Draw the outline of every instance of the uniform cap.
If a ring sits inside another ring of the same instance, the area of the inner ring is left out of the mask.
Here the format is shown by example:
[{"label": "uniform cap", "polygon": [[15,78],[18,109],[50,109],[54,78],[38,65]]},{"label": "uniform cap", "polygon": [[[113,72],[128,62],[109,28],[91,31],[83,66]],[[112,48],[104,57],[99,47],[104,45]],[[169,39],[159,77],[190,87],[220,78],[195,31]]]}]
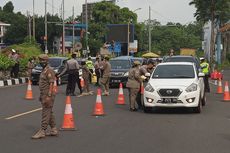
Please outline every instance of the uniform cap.
[{"label": "uniform cap", "polygon": [[140,61],[137,60],[132,63],[135,65],[140,65],[141,64]]},{"label": "uniform cap", "polygon": [[16,53],[16,50],[12,49],[12,52]]},{"label": "uniform cap", "polygon": [[110,59],[109,56],[105,56],[104,59],[109,60]]},{"label": "uniform cap", "polygon": [[42,54],[38,56],[39,59],[48,60],[49,59],[48,55],[44,54]]}]

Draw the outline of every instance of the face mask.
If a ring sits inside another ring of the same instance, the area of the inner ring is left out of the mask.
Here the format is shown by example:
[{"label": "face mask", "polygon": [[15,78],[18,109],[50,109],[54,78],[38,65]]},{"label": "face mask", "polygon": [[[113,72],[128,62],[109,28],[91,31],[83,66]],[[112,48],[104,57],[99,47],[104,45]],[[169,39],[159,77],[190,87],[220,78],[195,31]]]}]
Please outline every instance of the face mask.
[{"label": "face mask", "polygon": [[46,62],[41,62],[39,63],[43,69],[44,68],[48,65],[47,64]]}]

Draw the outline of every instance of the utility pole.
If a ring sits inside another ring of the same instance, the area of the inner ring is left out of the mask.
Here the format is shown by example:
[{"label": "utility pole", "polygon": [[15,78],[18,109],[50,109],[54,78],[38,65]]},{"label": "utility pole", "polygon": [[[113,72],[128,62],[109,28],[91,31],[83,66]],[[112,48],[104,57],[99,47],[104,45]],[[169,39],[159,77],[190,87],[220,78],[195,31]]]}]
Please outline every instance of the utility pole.
[{"label": "utility pole", "polygon": [[54,1],[52,0],[52,15],[54,15]]},{"label": "utility pole", "polygon": [[89,48],[88,47],[88,11],[87,0],[85,0],[85,8],[86,12],[85,10],[86,14],[85,17],[86,22],[85,20],[86,24],[86,47],[87,53]]},{"label": "utility pole", "polygon": [[214,0],[212,0],[211,3],[211,36],[210,51],[210,64],[212,65],[214,60],[213,56],[214,54],[215,46],[214,31],[214,6],[215,8],[214,4]]},{"label": "utility pole", "polygon": [[127,56],[129,56],[129,43],[130,45],[129,41],[130,29],[130,19],[128,19],[128,23],[127,32],[128,30],[127,35]]},{"label": "utility pole", "polygon": [[44,39],[45,47],[45,53],[48,54],[47,43],[47,38],[48,40],[47,35],[47,0],[45,0],[45,35]]},{"label": "utility pole", "polygon": [[34,6],[35,6],[34,0],[33,1],[33,37],[35,41],[35,10],[34,12],[35,8]]},{"label": "utility pole", "polygon": [[151,8],[149,5],[149,20],[148,25],[149,39],[149,52],[151,52],[151,28],[150,24],[151,20]]},{"label": "utility pole", "polygon": [[62,20],[63,29],[62,42],[62,47],[63,53],[65,56],[65,23],[64,18],[65,20],[64,15],[64,0],[62,0],[62,18],[63,22]]},{"label": "utility pole", "polygon": [[29,12],[27,10],[28,22],[28,31],[30,43],[31,43],[31,20]]},{"label": "utility pole", "polygon": [[73,31],[72,42],[72,47],[73,49],[72,50],[74,51],[74,43],[75,43],[74,39],[75,33],[74,35],[75,30],[75,26],[74,28],[75,24],[74,21],[75,23],[74,16],[74,5],[73,7],[73,14],[72,19],[73,17],[72,21],[73,29],[72,33]]}]

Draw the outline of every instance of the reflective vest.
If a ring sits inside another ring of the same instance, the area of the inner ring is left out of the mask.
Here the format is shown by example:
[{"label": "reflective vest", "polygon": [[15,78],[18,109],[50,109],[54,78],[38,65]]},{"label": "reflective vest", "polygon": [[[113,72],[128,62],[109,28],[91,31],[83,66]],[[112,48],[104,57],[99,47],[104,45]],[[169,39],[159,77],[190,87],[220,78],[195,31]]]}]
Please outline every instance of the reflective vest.
[{"label": "reflective vest", "polygon": [[87,60],[86,63],[88,69],[93,69],[94,67],[93,62],[91,60]]},{"label": "reflective vest", "polygon": [[200,64],[202,71],[204,74],[208,74],[209,72],[209,64],[206,62],[204,62]]}]

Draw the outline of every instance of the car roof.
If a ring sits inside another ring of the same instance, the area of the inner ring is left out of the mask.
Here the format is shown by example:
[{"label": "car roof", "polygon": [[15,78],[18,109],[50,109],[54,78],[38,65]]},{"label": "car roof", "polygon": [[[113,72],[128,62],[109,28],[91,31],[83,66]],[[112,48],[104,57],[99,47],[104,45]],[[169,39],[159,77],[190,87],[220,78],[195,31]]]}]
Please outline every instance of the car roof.
[{"label": "car roof", "polygon": [[159,63],[158,65],[194,65],[194,63],[190,62],[167,62],[163,63]]},{"label": "car roof", "polygon": [[118,56],[120,57],[116,57],[110,60],[130,60],[135,58],[136,57],[128,56]]},{"label": "car roof", "polygon": [[60,59],[65,60],[69,58],[65,57],[49,57],[49,59]]}]

